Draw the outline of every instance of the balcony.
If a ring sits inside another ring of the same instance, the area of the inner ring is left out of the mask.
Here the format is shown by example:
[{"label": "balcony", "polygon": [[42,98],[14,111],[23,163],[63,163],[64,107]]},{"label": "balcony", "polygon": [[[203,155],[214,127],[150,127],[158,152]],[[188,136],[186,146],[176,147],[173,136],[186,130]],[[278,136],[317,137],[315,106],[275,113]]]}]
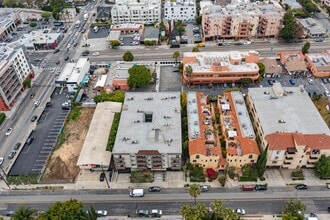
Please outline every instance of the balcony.
[{"label": "balcony", "polygon": [[286,155],[285,160],[293,160],[293,157],[287,157]]}]

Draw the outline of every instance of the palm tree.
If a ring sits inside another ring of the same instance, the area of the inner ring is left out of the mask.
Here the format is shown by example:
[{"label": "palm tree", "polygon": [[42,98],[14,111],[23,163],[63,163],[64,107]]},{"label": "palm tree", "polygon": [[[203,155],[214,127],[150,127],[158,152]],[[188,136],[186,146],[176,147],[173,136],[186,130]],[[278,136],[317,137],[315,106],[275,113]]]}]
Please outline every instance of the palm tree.
[{"label": "palm tree", "polygon": [[95,210],[94,207],[91,206],[86,215],[86,216],[85,220],[96,220],[98,216],[98,215]]},{"label": "palm tree", "polygon": [[196,203],[196,199],[201,193],[201,191],[200,186],[196,184],[192,184],[189,188],[189,193],[194,199],[195,205]]},{"label": "palm tree", "polygon": [[28,207],[22,206],[20,206],[18,210],[16,210],[14,214],[11,217],[12,220],[31,220],[35,218],[33,216],[36,212],[36,210]]},{"label": "palm tree", "polygon": [[192,52],[200,52],[200,49],[196,47],[193,47],[192,50]]},{"label": "palm tree", "polygon": [[180,52],[179,51],[175,51],[173,54],[172,58],[174,58],[176,62],[177,62],[177,61],[180,56]]}]

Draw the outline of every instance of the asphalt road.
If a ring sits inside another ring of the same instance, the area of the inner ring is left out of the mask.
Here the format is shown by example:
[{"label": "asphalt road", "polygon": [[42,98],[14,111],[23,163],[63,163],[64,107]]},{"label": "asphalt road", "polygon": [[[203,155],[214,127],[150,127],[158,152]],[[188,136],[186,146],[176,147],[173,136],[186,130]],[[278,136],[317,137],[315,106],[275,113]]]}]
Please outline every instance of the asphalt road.
[{"label": "asphalt road", "polygon": [[[165,215],[178,215],[180,207],[184,204],[192,204],[193,200],[187,192],[179,193],[148,193],[142,198],[129,198],[128,193],[122,194],[118,194],[114,191],[110,190],[92,191],[85,190],[76,192],[72,191],[57,192],[51,191],[47,192],[43,191],[7,193],[2,193],[0,200],[0,207],[4,210],[15,210],[18,206],[23,204],[27,206],[41,210],[46,210],[48,206],[57,201],[65,201],[71,198],[75,198],[83,203],[86,210],[91,206],[97,209],[101,209],[108,210],[109,215],[119,216],[123,216],[131,214],[137,209],[162,209]],[[196,200],[209,206],[209,204],[216,199],[224,201],[225,205],[232,208],[244,208],[248,214],[265,214],[280,213],[284,202],[291,198],[296,199],[301,199],[307,207],[307,213],[311,212],[323,214],[327,213],[327,208],[329,205],[330,191],[309,190],[307,191],[298,191],[286,188],[283,192],[282,188],[273,190],[262,192],[214,192],[201,194]]]}]

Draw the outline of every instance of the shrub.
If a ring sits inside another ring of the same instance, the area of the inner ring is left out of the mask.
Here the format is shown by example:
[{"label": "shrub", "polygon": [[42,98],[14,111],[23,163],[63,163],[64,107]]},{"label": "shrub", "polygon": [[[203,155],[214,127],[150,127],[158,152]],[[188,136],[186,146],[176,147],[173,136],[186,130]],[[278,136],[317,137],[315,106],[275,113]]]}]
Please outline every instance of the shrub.
[{"label": "shrub", "polygon": [[233,179],[234,179],[235,175],[234,170],[236,169],[233,167],[229,167],[228,172],[229,173],[227,173],[230,178]]},{"label": "shrub", "polygon": [[3,123],[6,117],[5,113],[0,113],[0,125]]},{"label": "shrub", "polygon": [[226,186],[225,185],[225,177],[222,176],[218,178],[218,180],[222,187]]},{"label": "shrub", "polygon": [[119,113],[115,113],[113,121],[111,128],[109,137],[108,139],[107,150],[112,151],[112,150],[114,146],[115,141],[117,132],[118,130],[119,123],[121,114]]}]

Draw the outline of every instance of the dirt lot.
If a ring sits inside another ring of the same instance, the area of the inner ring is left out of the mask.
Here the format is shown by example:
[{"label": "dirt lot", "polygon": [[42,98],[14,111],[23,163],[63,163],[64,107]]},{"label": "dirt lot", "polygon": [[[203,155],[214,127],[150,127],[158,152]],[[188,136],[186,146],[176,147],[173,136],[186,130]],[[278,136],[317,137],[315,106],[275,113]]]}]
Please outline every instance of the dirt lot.
[{"label": "dirt lot", "polygon": [[54,152],[51,157],[42,178],[42,182],[54,183],[73,182],[78,174],[80,169],[76,165],[78,158],[88,131],[89,125],[92,119],[95,108],[82,108],[78,117],[74,120],[72,119],[73,115],[73,110],[70,114],[64,128],[63,133],[59,138],[59,142],[64,142]]},{"label": "dirt lot", "polygon": [[314,103],[321,115],[327,124],[329,128],[330,126],[330,112],[327,108],[327,105],[329,109],[330,105],[329,102],[327,98],[323,98],[317,101],[314,101]]}]

